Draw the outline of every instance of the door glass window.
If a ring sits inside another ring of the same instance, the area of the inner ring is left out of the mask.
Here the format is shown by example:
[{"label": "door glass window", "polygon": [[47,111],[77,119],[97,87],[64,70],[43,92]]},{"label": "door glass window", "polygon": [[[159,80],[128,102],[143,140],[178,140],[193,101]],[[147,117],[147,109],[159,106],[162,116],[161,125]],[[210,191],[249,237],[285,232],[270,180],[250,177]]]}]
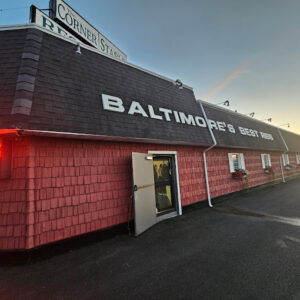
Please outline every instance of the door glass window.
[{"label": "door glass window", "polygon": [[173,189],[172,166],[172,161],[170,157],[154,157],[153,164],[154,175],[155,187],[155,191],[156,203],[157,213],[161,213],[166,211],[173,210],[175,207],[174,203],[175,203],[173,195]]}]

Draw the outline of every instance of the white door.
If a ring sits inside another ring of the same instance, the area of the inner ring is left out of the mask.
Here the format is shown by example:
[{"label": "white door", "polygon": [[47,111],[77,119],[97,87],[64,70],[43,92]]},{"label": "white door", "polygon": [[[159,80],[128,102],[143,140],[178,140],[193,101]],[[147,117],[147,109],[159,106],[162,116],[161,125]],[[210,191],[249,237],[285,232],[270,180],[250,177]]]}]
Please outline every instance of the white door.
[{"label": "white door", "polygon": [[152,226],[156,223],[156,213],[155,190],[154,182],[153,161],[152,156],[148,154],[138,153],[132,153],[132,167],[133,173],[134,211],[135,236],[139,235]]}]

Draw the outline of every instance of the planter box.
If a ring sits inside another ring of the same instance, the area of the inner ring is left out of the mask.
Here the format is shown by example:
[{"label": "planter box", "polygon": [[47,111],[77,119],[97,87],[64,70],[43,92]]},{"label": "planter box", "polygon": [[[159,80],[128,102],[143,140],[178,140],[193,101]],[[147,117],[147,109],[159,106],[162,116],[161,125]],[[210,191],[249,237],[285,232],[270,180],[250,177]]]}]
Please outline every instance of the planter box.
[{"label": "planter box", "polygon": [[238,172],[233,172],[232,174],[232,178],[235,179],[242,179],[246,177],[247,177],[247,173],[240,171],[236,171]]}]

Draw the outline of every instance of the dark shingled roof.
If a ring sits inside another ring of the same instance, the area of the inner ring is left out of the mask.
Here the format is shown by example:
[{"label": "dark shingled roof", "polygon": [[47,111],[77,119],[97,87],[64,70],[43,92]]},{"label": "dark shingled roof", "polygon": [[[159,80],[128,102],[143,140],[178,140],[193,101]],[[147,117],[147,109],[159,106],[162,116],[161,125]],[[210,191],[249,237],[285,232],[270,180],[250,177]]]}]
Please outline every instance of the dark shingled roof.
[{"label": "dark shingled roof", "polygon": [[0,31],[0,122],[1,128],[4,128],[4,124],[6,119],[10,116],[13,103],[15,95],[16,85],[17,80],[21,63],[21,59],[25,42],[26,30],[22,30],[18,31]]},{"label": "dark shingled roof", "polygon": [[300,152],[300,136],[288,131],[284,130],[280,130],[284,139],[285,140],[290,152]]},{"label": "dark shingled roof", "polygon": [[[176,123],[172,114],[170,122],[146,118],[140,115],[131,116],[126,113],[121,113],[104,110],[100,99],[103,93],[122,98],[127,113],[131,101],[138,101],[145,108],[151,104],[156,112],[161,107],[183,112],[187,115],[202,116],[200,108],[191,89],[185,87],[181,90],[173,86],[172,82],[144,71],[131,65],[122,63],[84,48],[81,49],[82,56],[75,55],[76,45],[55,36],[34,28],[0,31],[0,127],[4,129],[19,128],[29,130],[37,130],[84,134],[133,139],[153,140],[164,143],[182,143],[204,145],[208,145],[212,143],[208,129],[197,126]],[[209,104],[204,104],[208,118],[234,125],[237,134],[214,130],[218,144],[227,147],[284,151],[285,149],[277,128],[255,120]],[[272,134],[274,141],[241,135],[238,126]],[[291,151],[300,152],[300,139],[298,135],[283,132],[291,146]]]},{"label": "dark shingled roof", "polygon": [[[224,135],[224,132],[214,131],[215,136],[218,143],[220,145],[226,146],[231,145],[232,147],[243,148],[247,148],[269,150],[278,150],[285,151],[286,149],[283,143],[277,128],[269,125],[265,123],[246,116],[240,114],[233,111],[209,104],[204,104],[205,109],[208,119],[211,119],[233,125],[237,133],[235,134],[228,133]],[[261,136],[260,132],[264,133],[268,133],[273,136],[274,140],[269,140],[241,134],[239,127],[250,129],[257,131],[259,136]]]}]

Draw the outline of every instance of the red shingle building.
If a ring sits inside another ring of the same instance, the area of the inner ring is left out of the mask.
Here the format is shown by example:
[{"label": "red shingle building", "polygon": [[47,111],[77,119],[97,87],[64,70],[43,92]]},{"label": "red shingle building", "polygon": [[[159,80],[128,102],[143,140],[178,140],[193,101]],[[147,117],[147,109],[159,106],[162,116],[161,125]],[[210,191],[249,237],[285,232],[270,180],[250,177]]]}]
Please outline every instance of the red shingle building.
[{"label": "red shingle building", "polygon": [[16,27],[0,28],[0,148],[0,250],[28,249],[124,223],[134,217],[137,235],[156,222],[182,213],[182,207],[254,186],[277,181],[300,174],[300,136],[242,115],[207,103],[197,101],[191,88],[138,67],[117,58],[112,58],[87,45],[81,44],[79,56],[77,42],[33,24]]}]

